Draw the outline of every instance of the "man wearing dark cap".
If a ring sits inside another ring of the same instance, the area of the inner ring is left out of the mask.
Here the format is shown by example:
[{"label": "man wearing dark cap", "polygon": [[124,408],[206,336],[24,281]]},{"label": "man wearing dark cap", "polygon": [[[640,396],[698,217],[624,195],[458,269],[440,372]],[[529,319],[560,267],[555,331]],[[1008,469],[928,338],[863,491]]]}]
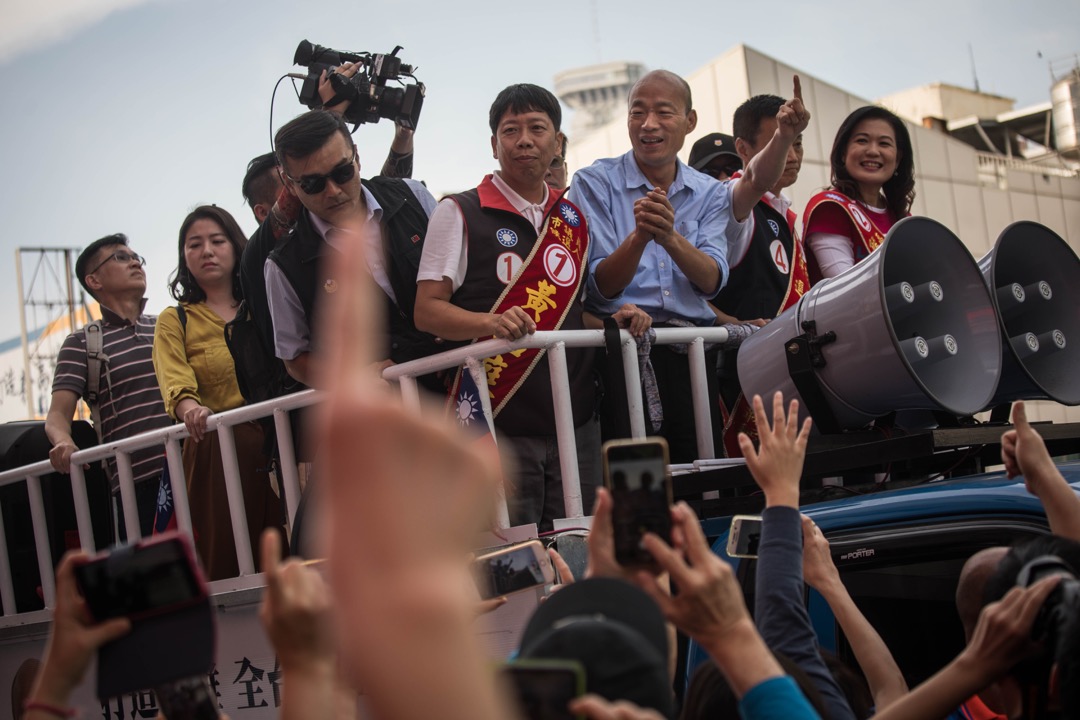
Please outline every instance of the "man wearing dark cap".
[{"label": "man wearing dark cap", "polygon": [[621,580],[597,577],[572,584],[552,595],[537,609],[523,633],[519,657],[523,659],[577,661],[584,667],[587,692],[612,701],[627,700],[643,708],[651,708],[671,718],[674,705],[667,665],[668,638],[664,617],[655,602],[642,590]]},{"label": "man wearing dark cap", "polygon": [[707,135],[696,141],[692,147],[688,164],[694,169],[720,181],[728,180],[732,175],[743,169],[743,161],[735,148],[735,140],[732,136],[716,132]]}]

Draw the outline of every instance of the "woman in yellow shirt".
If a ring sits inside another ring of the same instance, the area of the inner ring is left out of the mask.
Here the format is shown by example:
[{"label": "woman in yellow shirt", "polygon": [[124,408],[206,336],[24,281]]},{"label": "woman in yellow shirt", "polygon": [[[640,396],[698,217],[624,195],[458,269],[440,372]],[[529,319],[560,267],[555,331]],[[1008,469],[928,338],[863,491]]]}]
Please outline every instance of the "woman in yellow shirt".
[{"label": "woman in yellow shirt", "polygon": [[[217,432],[206,432],[209,414],[225,411],[245,404],[236,380],[233,360],[225,341],[224,325],[235,317],[240,300],[239,260],[247,240],[232,215],[217,206],[199,206],[186,217],[179,232],[179,262],[169,289],[185,312],[182,320],[177,307],[168,307],[158,316],[153,349],[154,366],[167,413],[188,428],[190,436],[183,444],[183,461],[196,548],[210,580],[233,577],[239,574]],[[259,536],[265,527],[283,528],[283,507],[269,480],[269,459],[264,452],[263,432],[259,423],[251,422],[233,426],[251,547],[258,568]]]}]

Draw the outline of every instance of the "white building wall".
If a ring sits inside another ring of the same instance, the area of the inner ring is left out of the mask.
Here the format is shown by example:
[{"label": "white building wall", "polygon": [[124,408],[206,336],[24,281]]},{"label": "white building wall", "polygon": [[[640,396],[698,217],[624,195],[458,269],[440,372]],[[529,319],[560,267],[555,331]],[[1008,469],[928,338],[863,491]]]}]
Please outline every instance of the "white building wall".
[{"label": "white building wall", "polygon": [[[934,218],[954,231],[977,258],[989,251],[1000,232],[1012,222],[1026,219],[1043,223],[1068,240],[1073,249],[1080,253],[1080,178],[1059,178],[1010,169],[1005,173],[1005,189],[979,184],[977,153],[968,146],[940,133],[907,122],[915,150],[916,194],[913,213]],[[730,133],[733,111],[749,96],[766,93],[790,97],[793,73],[799,73],[802,82],[804,100],[813,117],[804,138],[804,163],[798,182],[787,191],[799,213],[811,196],[829,184],[828,156],[838,127],[851,110],[870,103],[800,69],[796,69],[741,44],[685,77],[691,86],[699,118],[696,130],[689,136],[680,155],[686,161],[693,141],[715,130]],[[595,159],[619,155],[631,149],[624,118],[620,118],[586,138],[571,138],[568,156],[571,171],[592,163]],[[1031,403],[1034,419],[1080,422],[1080,408],[1064,408],[1052,403]]]}]

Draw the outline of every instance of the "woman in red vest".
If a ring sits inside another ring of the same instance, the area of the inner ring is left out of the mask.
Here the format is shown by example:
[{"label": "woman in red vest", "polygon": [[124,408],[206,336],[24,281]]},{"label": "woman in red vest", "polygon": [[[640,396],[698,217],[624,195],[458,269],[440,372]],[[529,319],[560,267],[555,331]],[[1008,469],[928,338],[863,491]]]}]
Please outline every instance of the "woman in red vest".
[{"label": "woman in red vest", "polygon": [[908,215],[915,195],[913,153],[910,137],[903,121],[893,113],[879,106],[865,106],[850,113],[838,131],[830,156],[831,168],[831,188],[812,197],[803,213],[808,265],[811,282],[837,275],[863,259],[883,242],[885,235],[894,223]]}]

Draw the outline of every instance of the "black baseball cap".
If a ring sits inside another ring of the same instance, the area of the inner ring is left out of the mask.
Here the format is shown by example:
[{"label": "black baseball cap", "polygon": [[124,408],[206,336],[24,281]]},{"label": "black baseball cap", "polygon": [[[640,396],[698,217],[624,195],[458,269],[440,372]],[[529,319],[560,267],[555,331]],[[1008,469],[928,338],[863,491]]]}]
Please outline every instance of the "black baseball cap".
[{"label": "black baseball cap", "polygon": [[657,604],[642,590],[624,581],[607,578],[593,578],[570,584],[547,598],[530,619],[522,636],[519,658],[543,660],[574,660],[580,662],[585,670],[587,692],[597,694],[611,701],[627,700],[641,707],[652,708],[670,719],[675,710],[667,664],[668,642],[664,618]]},{"label": "black baseball cap", "polygon": [[735,149],[735,140],[732,136],[721,133],[711,133],[697,140],[692,147],[688,164],[696,170],[700,170],[717,157],[724,155],[730,155],[738,160],[741,167],[742,161]]}]

